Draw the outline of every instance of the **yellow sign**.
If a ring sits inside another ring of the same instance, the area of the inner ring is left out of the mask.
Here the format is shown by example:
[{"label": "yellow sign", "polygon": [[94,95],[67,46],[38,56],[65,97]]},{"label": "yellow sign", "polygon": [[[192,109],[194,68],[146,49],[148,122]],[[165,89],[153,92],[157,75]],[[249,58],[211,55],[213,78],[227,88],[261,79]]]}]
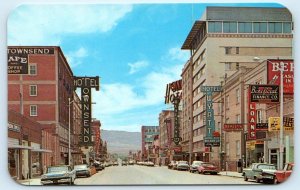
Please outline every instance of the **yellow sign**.
[{"label": "yellow sign", "polygon": [[[268,124],[269,127],[268,128],[269,131],[279,131],[280,129],[280,119],[281,121],[280,117],[269,117]],[[290,131],[294,130],[294,118],[292,118],[284,117],[283,120],[284,130],[286,131]]]},{"label": "yellow sign", "polygon": [[254,140],[250,141],[247,141],[246,144],[247,149],[254,150],[255,150],[255,147],[256,141]]}]

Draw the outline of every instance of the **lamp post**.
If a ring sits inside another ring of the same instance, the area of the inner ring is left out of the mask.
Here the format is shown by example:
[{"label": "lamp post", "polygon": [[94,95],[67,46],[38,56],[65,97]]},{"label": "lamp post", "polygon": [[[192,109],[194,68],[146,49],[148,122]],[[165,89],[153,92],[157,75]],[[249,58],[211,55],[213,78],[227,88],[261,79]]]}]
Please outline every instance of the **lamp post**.
[{"label": "lamp post", "polygon": [[[280,129],[279,146],[279,169],[282,170],[283,168],[283,157],[284,151],[283,134],[283,129],[284,131],[283,122],[283,72],[285,68],[284,64],[285,63],[281,62],[277,69],[280,71]],[[253,59],[254,61],[258,61],[261,59],[258,57],[254,57]],[[273,64],[274,63],[269,60],[265,60],[265,61],[269,62]],[[264,60],[263,60],[259,62],[262,63]]]}]

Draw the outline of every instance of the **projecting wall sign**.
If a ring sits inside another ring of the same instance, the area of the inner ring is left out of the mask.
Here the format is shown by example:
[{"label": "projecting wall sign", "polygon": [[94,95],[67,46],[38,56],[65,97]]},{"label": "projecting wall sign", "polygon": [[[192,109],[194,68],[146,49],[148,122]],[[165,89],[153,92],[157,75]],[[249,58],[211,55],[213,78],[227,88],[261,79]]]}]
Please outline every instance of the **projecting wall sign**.
[{"label": "projecting wall sign", "polygon": [[80,144],[83,146],[89,146],[93,145],[92,139],[91,122],[92,114],[91,116],[92,111],[91,102],[92,104],[91,97],[91,89],[95,87],[98,92],[99,88],[99,78],[98,76],[96,77],[74,77],[74,84],[75,90],[77,87],[81,88],[81,99],[82,119],[82,130],[80,138]]},{"label": "projecting wall sign", "polygon": [[214,109],[213,108],[213,100],[212,96],[213,92],[221,92],[222,90],[222,86],[201,86],[201,92],[206,93],[206,103],[204,108],[206,111],[206,115],[205,119],[206,123],[206,136],[204,139],[205,146],[209,147],[210,146],[220,146],[220,137],[216,137],[212,135],[215,130]]}]

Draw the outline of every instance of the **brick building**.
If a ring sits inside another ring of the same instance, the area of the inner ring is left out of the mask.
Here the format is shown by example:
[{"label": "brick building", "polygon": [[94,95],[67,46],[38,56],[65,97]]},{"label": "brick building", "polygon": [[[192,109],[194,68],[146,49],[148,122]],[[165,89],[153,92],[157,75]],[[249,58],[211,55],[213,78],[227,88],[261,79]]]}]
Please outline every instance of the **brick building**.
[{"label": "brick building", "polygon": [[159,127],[157,126],[143,126],[141,127],[142,143],[142,148],[141,146],[142,153],[142,157],[143,161],[153,159],[155,159],[155,155],[154,154],[150,154],[152,151],[152,147],[154,139],[154,136],[159,134]]},{"label": "brick building", "polygon": [[[55,137],[52,143],[56,147],[53,147],[53,157],[51,157],[51,164],[68,164],[68,144],[69,122],[68,99],[73,100],[73,73],[60,47],[54,46],[8,46],[8,52],[10,56],[17,56],[24,55],[28,56],[28,69],[29,73],[25,75],[12,74],[8,75],[8,108],[20,112],[30,119],[40,123],[42,129],[50,133]],[[71,131],[73,131],[73,119],[70,120]],[[44,144],[49,143],[45,137],[44,140]],[[73,109],[70,108],[72,117],[73,118]],[[73,138],[73,133],[71,133],[71,138]],[[49,157],[44,159],[49,160]]]}]

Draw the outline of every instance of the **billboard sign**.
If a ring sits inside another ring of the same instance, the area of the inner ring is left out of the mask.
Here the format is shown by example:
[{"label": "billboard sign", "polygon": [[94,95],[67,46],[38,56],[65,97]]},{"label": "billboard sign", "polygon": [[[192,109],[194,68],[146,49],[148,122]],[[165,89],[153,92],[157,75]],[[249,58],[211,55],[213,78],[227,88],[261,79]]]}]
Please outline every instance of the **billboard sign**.
[{"label": "billboard sign", "polygon": [[8,74],[28,74],[29,55],[40,55],[38,54],[49,55],[54,54],[54,48],[37,48],[9,47],[7,50],[8,55],[7,58],[8,70]]},{"label": "billboard sign", "polygon": [[283,70],[283,93],[286,94],[293,94],[294,92],[294,61],[292,60],[282,60],[278,59],[274,60],[273,59],[271,60],[267,60],[267,79],[268,84],[271,84],[280,85],[280,69],[282,66]]},{"label": "billboard sign", "polygon": [[251,102],[264,103],[278,103],[279,101],[279,86],[277,85],[264,85],[261,84],[257,85],[250,85],[250,100]]}]

